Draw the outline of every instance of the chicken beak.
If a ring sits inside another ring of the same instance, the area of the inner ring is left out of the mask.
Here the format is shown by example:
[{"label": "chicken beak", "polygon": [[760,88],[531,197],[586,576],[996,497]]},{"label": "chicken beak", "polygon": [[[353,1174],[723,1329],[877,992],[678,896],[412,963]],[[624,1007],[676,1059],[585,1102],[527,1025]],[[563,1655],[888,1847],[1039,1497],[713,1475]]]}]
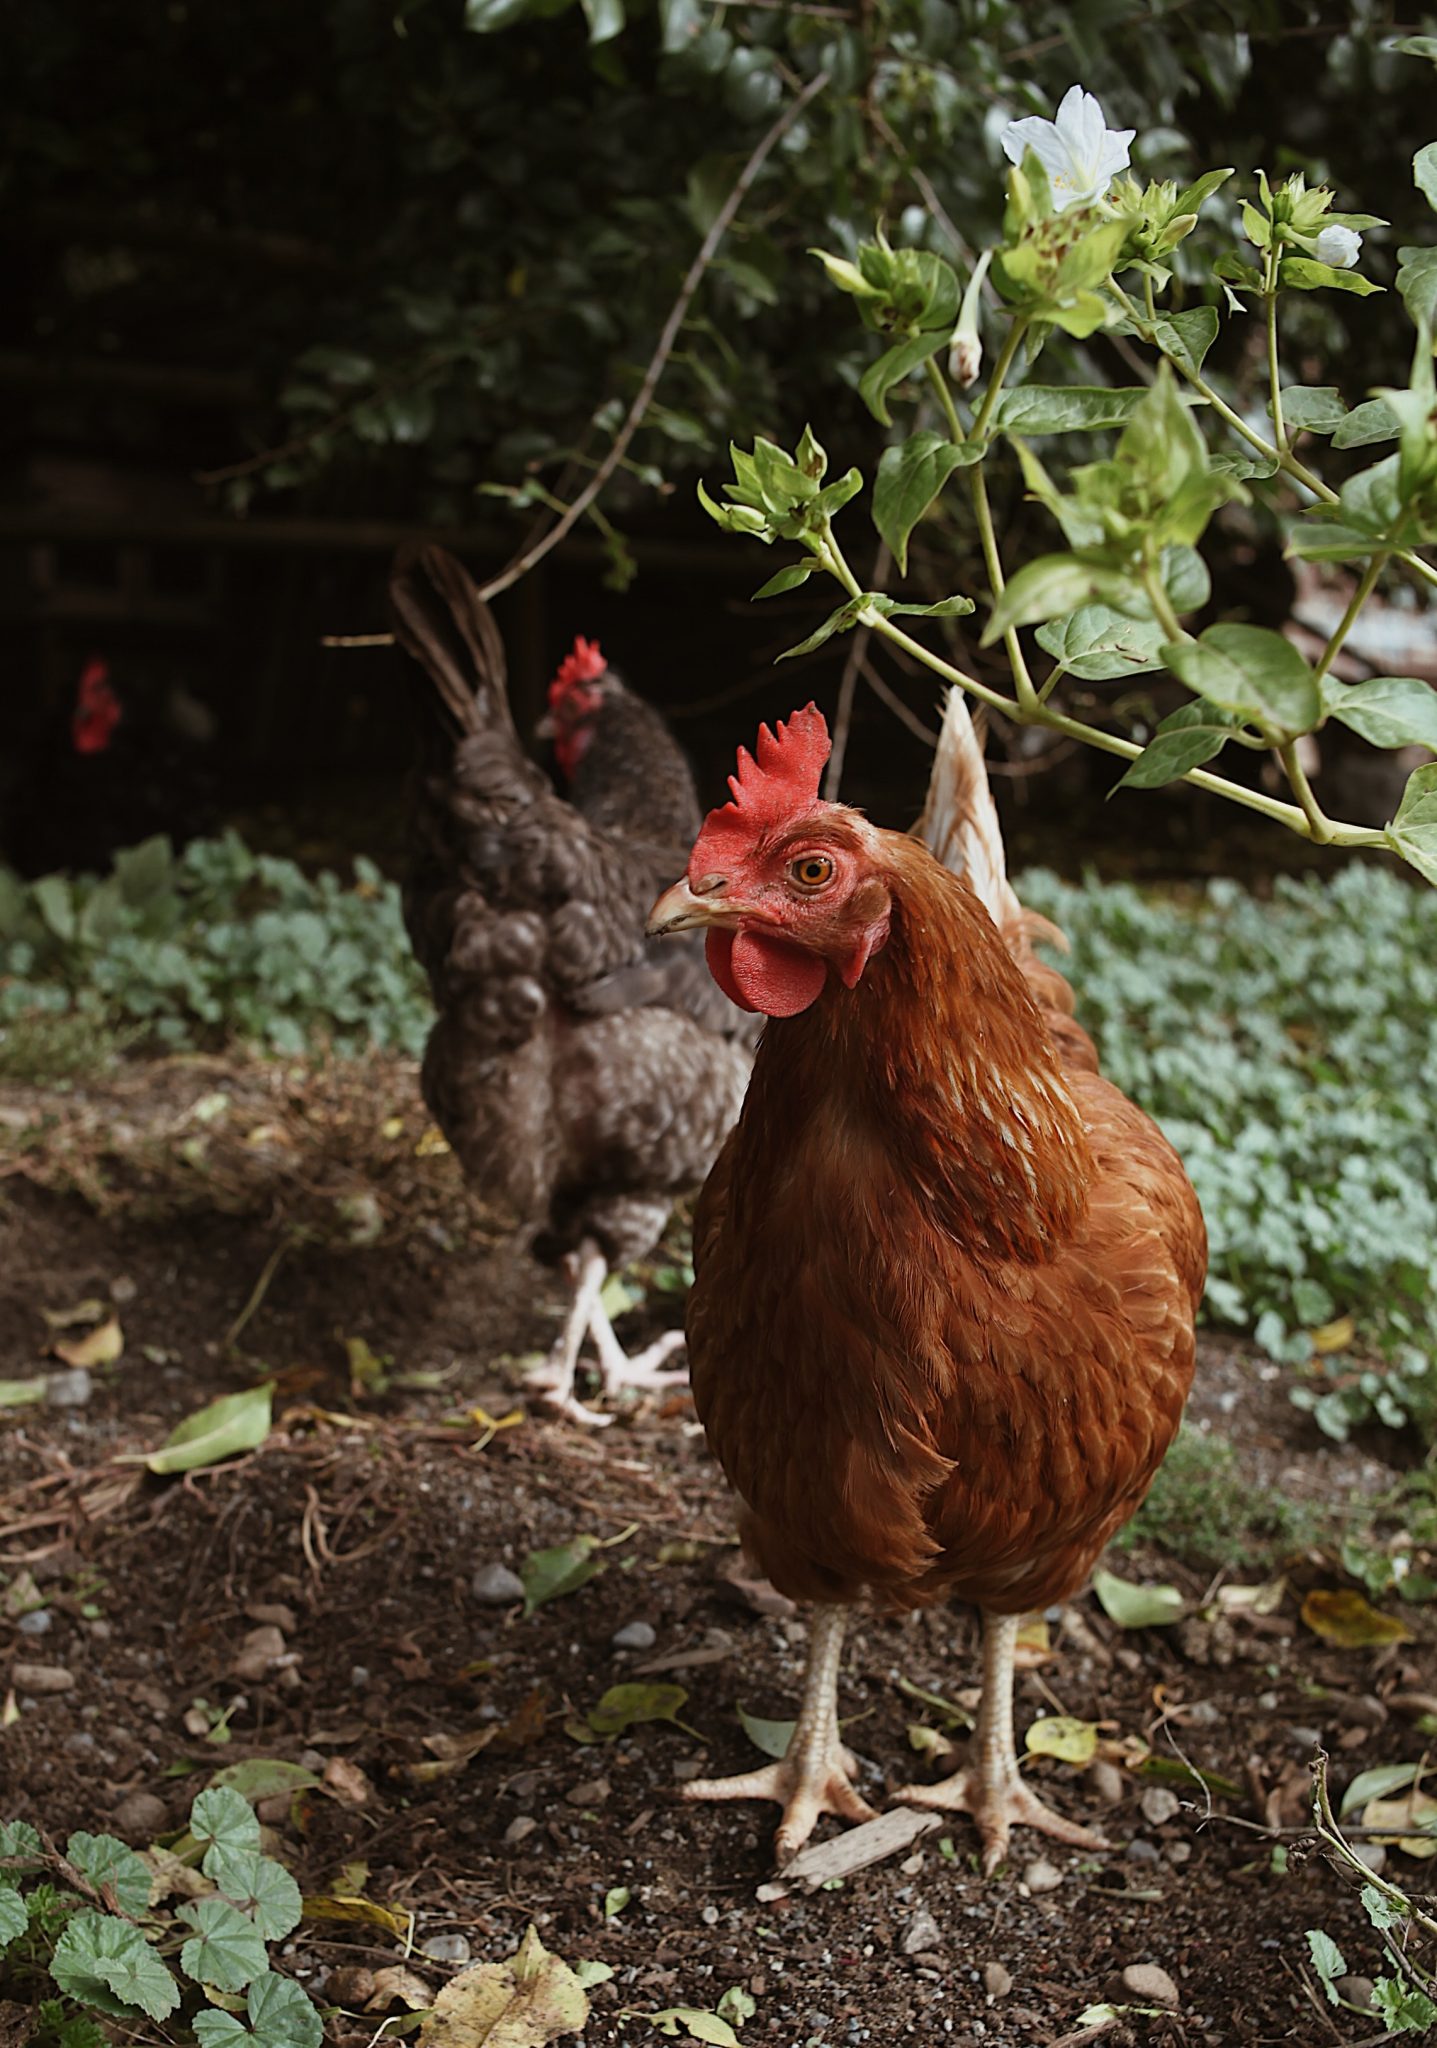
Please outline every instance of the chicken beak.
[{"label": "chicken beak", "polygon": [[687,877],[682,878],[661,895],[651,909],[645,928],[648,937],[665,936],[700,927],[733,926],[746,909],[726,894],[726,878],[718,875],[702,877],[698,890],[692,887]]}]

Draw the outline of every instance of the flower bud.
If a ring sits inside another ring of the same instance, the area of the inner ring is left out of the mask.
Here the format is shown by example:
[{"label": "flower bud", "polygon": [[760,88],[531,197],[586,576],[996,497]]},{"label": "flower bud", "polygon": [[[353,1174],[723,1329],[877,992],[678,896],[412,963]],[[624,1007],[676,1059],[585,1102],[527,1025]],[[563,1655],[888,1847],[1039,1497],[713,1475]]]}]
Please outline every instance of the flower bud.
[{"label": "flower bud", "polygon": [[981,288],[992,256],[992,250],[984,250],[976,263],[963,297],[957,322],[950,343],[948,362],[949,374],[960,389],[967,390],[976,380],[980,371],[983,353],[979,322],[979,308]]},{"label": "flower bud", "polygon": [[1361,249],[1361,236],[1351,228],[1339,225],[1328,225],[1318,233],[1314,246],[1317,260],[1334,268],[1345,269],[1353,267],[1357,262]]}]

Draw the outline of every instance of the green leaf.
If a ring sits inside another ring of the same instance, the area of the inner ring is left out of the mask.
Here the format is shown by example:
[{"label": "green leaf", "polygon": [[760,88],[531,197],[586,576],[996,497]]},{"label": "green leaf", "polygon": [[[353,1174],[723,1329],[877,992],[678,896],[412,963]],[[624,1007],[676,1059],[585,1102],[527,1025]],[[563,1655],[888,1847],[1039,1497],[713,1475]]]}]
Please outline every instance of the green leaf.
[{"label": "green leaf", "polygon": [[28,1924],[28,1913],[24,1899],[9,1875],[0,1875],[0,1951],[26,1931]]},{"label": "green leaf", "polygon": [[180,2002],[180,1989],[169,1970],[151,1949],[138,1929],[109,1915],[83,1909],[71,1917],[57,1941],[50,1965],[50,1974],[61,1991],[114,2017],[132,2020],[140,2012],[159,2022],[173,2012]]},{"label": "green leaf", "polygon": [[589,39],[592,44],[598,44],[611,39],[622,31],[625,24],[625,11],[623,0],[580,0],[589,26]]},{"label": "green leaf", "polygon": [[1098,1737],[1098,1724],[1065,1715],[1054,1714],[1042,1717],[1030,1723],[1025,1733],[1025,1750],[1031,1754],[1049,1756],[1081,1767],[1091,1762],[1096,1752]]},{"label": "green leaf", "polygon": [[613,1736],[636,1724],[667,1720],[679,1726],[678,1715],[688,1696],[684,1688],[675,1684],[650,1684],[631,1682],[610,1687],[587,1716],[589,1726],[600,1735]]},{"label": "green leaf", "polygon": [[1287,553],[1302,559],[1340,562],[1370,559],[1373,554],[1387,552],[1370,532],[1365,532],[1339,520],[1309,519],[1293,527],[1288,534]]},{"label": "green leaf", "polygon": [[948,338],[947,332],[930,330],[892,346],[871,365],[860,380],[859,395],[874,417],[885,426],[892,425],[887,403],[888,394],[914,371],[946,345]]},{"label": "green leaf", "polygon": [[1414,324],[1437,325],[1437,247],[1410,246],[1398,249],[1400,267],[1396,279],[1397,289]]},{"label": "green leaf", "polygon": [[75,898],[71,884],[64,876],[56,874],[41,877],[32,886],[32,898],[46,925],[55,937],[64,942],[72,940],[76,934]]},{"label": "green leaf", "polygon": [[520,1575],[525,1590],[524,1613],[527,1618],[547,1602],[577,1590],[605,1568],[602,1560],[594,1556],[600,1541],[591,1535],[579,1535],[565,1544],[532,1553],[525,1560]]},{"label": "green leaf", "polygon": [[932,430],[923,430],[904,442],[886,449],[881,459],[873,492],[872,515],[876,528],[892,552],[900,574],[906,573],[908,540],[913,530],[955,469],[980,459],[982,451],[971,443],[958,445]]},{"label": "green leaf", "polygon": [[1092,1574],[1093,1589],[1107,1616],[1121,1627],[1131,1629],[1169,1625],[1183,1618],[1186,1604],[1180,1590],[1170,1585],[1144,1586],[1125,1581],[1100,1568]]},{"label": "green leaf", "polygon": [[1152,620],[1137,620],[1103,604],[1090,604],[1038,627],[1036,641],[1061,664],[1064,670],[1082,680],[1103,681],[1152,671],[1163,666],[1158,652],[1166,636],[1162,627]]},{"label": "green leaf", "polygon": [[260,1824],[247,1798],[234,1786],[217,1784],[200,1793],[193,1802],[189,1824],[190,1830],[199,1841],[209,1843],[229,1853],[240,1853],[259,1850],[261,1835]]},{"label": "green leaf", "polygon": [[1437,65],[1437,37],[1424,35],[1416,35],[1399,39],[1389,46],[1394,52],[1425,57]]},{"label": "green leaf", "polygon": [[1416,744],[1437,750],[1437,691],[1420,679],[1408,677],[1379,677],[1353,686],[1339,682],[1329,674],[1322,681],[1323,710],[1379,748],[1393,748]]},{"label": "green leaf", "polygon": [[715,2044],[715,2048],[742,2048],[738,2038],[726,2021],[711,2012],[685,2007],[666,2008],[646,2016],[656,2030],[670,2036],[678,2036],[681,2030],[691,2038],[706,2043]]},{"label": "green leaf", "polygon": [[972,615],[976,608],[972,599],[957,595],[929,604],[897,600],[880,593],[866,593],[865,607],[880,612],[883,616],[952,617]]},{"label": "green leaf", "polygon": [[1130,765],[1115,787],[1154,788],[1163,786],[1218,755],[1237,725],[1231,715],[1201,701],[1183,705],[1162,721],[1154,738]]},{"label": "green leaf", "polygon": [[197,2013],[192,2023],[194,2032],[202,2048],[252,2048],[254,2037],[233,2015],[209,2006]]},{"label": "green leaf", "polygon": [[742,1985],[733,1985],[718,2000],[715,2009],[719,2017],[731,2022],[736,2026],[741,2026],[757,2012],[757,2001]]},{"label": "green leaf", "polygon": [[38,1832],[30,1823],[19,1821],[0,1823],[0,1858],[41,1858],[43,1854],[42,1842]]},{"label": "green leaf", "polygon": [[859,612],[867,601],[866,597],[860,596],[848,600],[833,612],[809,635],[800,643],[782,652],[776,659],[780,660],[792,658],[814,651],[836,633],[851,629],[857,621]]},{"label": "green leaf", "polygon": [[1036,557],[1013,576],[995,607],[982,636],[982,645],[990,645],[1009,629],[1053,618],[1095,601],[1123,608],[1130,604],[1143,611],[1147,605],[1137,585],[1119,572],[1093,565],[1070,553]]},{"label": "green leaf", "polygon": [[183,1944],[180,1956],[181,1969],[194,1981],[228,1991],[241,1991],[255,1977],[269,1969],[265,1943],[257,1927],[228,1900],[209,1897],[182,1904],[176,1917],[197,1930],[195,1936]]},{"label": "green leaf", "polygon": [[44,1375],[30,1380],[0,1380],[0,1409],[36,1404],[44,1400],[48,1389],[48,1378]]},{"label": "green leaf", "polygon": [[253,2031],[246,2030],[231,2014],[211,2009],[199,2011],[191,2025],[202,2048],[322,2048],[323,2022],[307,1994],[295,1981],[268,1970],[250,1983],[245,2006]]},{"label": "green leaf", "polygon": [[1357,448],[1396,439],[1401,429],[1397,417],[1385,400],[1379,398],[1366,401],[1349,412],[1333,434],[1334,448]]},{"label": "green leaf", "polygon": [[1124,425],[1146,394],[1146,387],[1126,388],[1070,386],[1051,387],[1022,385],[1002,392],[993,417],[994,430],[1027,437]]},{"label": "green leaf", "polygon": [[736,1712],[741,1725],[750,1742],[764,1754],[780,1762],[786,1754],[796,1726],[794,1721],[769,1719],[748,1714],[741,1704],[736,1704]]},{"label": "green leaf", "polygon": [[1347,1787],[1342,1797],[1339,1813],[1340,1819],[1366,1805],[1370,1800],[1383,1798],[1413,1783],[1423,1768],[1417,1763],[1398,1763],[1373,1767],[1358,1774]]},{"label": "green leaf", "polygon": [[1166,593],[1173,608],[1181,615],[1200,609],[1207,601],[1211,593],[1211,578],[1203,558],[1194,547],[1184,545],[1169,545],[1163,548],[1160,563],[1160,575]]},{"label": "green leaf", "polygon": [[210,1789],[229,1787],[250,1802],[316,1787],[321,1781],[317,1775],[303,1766],[286,1760],[262,1758],[246,1759],[218,1770],[210,1779]]},{"label": "green leaf", "polygon": [[1279,282],[1281,286],[1305,290],[1334,288],[1360,296],[1372,295],[1385,289],[1352,270],[1336,268],[1313,259],[1291,257],[1283,259],[1279,266]]},{"label": "green leaf", "polygon": [[753,593],[753,602],[771,596],[781,594],[801,586],[814,571],[816,565],[811,558],[787,566],[780,570]]},{"label": "green leaf", "polygon": [[120,1911],[136,1919],[146,1911],[150,1901],[151,1873],[141,1856],[113,1835],[75,1831],[66,1844],[66,1858],[98,1889],[109,1886]]},{"label": "green leaf", "polygon": [[1417,151],[1413,160],[1414,182],[1432,207],[1437,211],[1437,143],[1430,143]]},{"label": "green leaf", "polygon": [[233,1850],[212,1846],[203,1860],[203,1871],[221,1894],[247,1914],[267,1942],[283,1939],[299,1924],[303,1910],[299,1887],[289,1872],[275,1860],[254,1850]]},{"label": "green leaf", "polygon": [[[1283,418],[1288,427],[1321,434],[1334,433],[1347,417],[1347,408],[1336,387],[1293,386],[1283,390],[1281,396]],[[1269,399],[1268,412],[1272,409]]]},{"label": "green leaf", "polygon": [[1402,1907],[1371,1884],[1364,1884],[1359,1895],[1362,1904],[1372,1925],[1379,1931],[1385,1931],[1398,1924],[1407,1916]]},{"label": "green leaf", "polygon": [[1397,814],[1385,835],[1389,844],[1430,882],[1437,885],[1437,762],[1419,768],[1410,776]]},{"label": "green leaf", "polygon": [[1170,644],[1163,649],[1165,661],[1182,682],[1210,703],[1254,723],[1264,732],[1283,742],[1311,730],[1322,718],[1321,696],[1315,677],[1301,655],[1279,632],[1238,624],[1221,624],[1208,628],[1198,640]]},{"label": "green leaf", "polygon": [[1372,2008],[1383,2017],[1389,2035],[1404,2032],[1429,2032],[1437,2023],[1437,2003],[1422,1989],[1411,1984],[1400,1975],[1382,1977],[1374,1982],[1372,1992]]},{"label": "green leaf", "polygon": [[1330,1936],[1319,1930],[1307,1930],[1306,1936],[1313,1965],[1332,2004],[1340,2003],[1340,1997],[1334,1987],[1335,1980],[1347,1974],[1347,1966],[1342,1953]]},{"label": "green leaf", "polygon": [[603,1904],[603,1913],[606,1920],[616,1918],[631,1903],[632,1893],[628,1887],[611,1887],[606,1891]]},{"label": "green leaf", "polygon": [[531,11],[532,0],[465,0],[464,29],[479,33],[493,33],[520,21]]},{"label": "green leaf", "polygon": [[1163,353],[1193,372],[1198,371],[1219,330],[1220,320],[1216,307],[1202,306],[1169,316],[1160,316],[1154,326],[1155,343]]},{"label": "green leaf", "polygon": [[167,1475],[207,1468],[227,1458],[258,1448],[267,1438],[272,1424],[272,1383],[268,1383],[216,1399],[178,1425],[161,1448],[142,1460],[153,1474]]}]

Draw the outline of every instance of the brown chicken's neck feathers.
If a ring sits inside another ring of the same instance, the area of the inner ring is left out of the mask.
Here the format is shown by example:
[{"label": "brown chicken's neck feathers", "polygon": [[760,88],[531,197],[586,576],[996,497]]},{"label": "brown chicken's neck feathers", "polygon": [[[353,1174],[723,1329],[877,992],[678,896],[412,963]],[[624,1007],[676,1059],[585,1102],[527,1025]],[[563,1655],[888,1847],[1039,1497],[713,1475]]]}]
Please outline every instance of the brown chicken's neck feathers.
[{"label": "brown chicken's neck feathers", "polygon": [[879,833],[884,878],[894,900],[891,935],[851,992],[832,979],[823,997],[801,1016],[768,1027],[749,1094],[752,1114],[784,1123],[828,1117],[883,1149],[905,1181],[921,1190],[931,1218],[967,1249],[1029,1261],[1043,1259],[1070,1236],[1085,1206],[1092,1162],[1082,1120],[1061,1070],[1054,1043],[1020,966],[974,893],[911,839]]}]

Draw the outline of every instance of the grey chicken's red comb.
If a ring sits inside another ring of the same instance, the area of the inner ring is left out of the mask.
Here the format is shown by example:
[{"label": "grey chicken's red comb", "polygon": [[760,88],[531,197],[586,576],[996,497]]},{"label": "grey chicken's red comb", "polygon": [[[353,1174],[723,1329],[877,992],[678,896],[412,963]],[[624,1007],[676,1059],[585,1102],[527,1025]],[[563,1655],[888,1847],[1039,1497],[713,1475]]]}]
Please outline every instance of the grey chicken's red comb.
[{"label": "grey chicken's red comb", "polygon": [[751,846],[761,834],[809,808],[818,799],[821,774],[832,748],[825,717],[812,702],[771,729],[766,724],[760,727],[753,756],[743,747],[738,748],[736,773],[728,779],[733,800],[709,813],[690,858],[690,872],[708,872]]}]

